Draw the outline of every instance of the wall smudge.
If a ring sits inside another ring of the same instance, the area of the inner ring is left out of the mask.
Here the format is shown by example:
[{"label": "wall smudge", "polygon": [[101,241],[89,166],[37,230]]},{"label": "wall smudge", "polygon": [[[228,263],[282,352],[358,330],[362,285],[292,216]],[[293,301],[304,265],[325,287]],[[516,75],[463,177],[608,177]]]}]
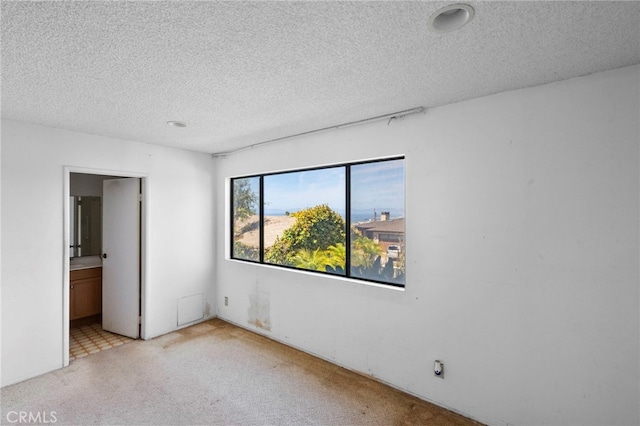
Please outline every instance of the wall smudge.
[{"label": "wall smudge", "polygon": [[258,328],[263,330],[270,331],[270,299],[269,294],[255,292],[249,295],[249,301],[250,303],[248,311],[248,323],[253,325]]}]

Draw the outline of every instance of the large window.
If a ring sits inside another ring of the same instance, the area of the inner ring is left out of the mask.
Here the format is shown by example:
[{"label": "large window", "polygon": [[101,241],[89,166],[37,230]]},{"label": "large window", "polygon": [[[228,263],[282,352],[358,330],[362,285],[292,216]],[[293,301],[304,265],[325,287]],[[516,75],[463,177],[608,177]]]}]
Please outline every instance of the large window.
[{"label": "large window", "polygon": [[404,166],[404,158],[389,159],[294,171],[235,178],[231,179],[232,233],[232,258],[236,259],[343,276],[399,286],[405,285]]}]

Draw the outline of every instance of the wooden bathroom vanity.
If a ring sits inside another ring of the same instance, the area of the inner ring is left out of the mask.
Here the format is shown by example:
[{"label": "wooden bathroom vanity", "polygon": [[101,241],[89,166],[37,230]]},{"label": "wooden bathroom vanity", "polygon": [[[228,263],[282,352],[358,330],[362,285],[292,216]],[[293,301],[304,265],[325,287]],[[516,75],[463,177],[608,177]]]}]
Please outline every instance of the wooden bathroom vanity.
[{"label": "wooden bathroom vanity", "polygon": [[70,270],[70,320],[73,320],[99,314],[102,312],[102,267],[93,267],[84,269]]}]

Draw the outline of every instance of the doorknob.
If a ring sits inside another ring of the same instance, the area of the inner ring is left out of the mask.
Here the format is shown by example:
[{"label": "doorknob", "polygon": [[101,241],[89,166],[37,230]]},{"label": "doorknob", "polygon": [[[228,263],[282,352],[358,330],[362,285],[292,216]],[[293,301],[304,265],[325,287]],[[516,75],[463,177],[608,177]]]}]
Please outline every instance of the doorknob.
[{"label": "doorknob", "polygon": [[105,260],[107,258],[107,254],[105,253],[104,252],[102,256]]}]

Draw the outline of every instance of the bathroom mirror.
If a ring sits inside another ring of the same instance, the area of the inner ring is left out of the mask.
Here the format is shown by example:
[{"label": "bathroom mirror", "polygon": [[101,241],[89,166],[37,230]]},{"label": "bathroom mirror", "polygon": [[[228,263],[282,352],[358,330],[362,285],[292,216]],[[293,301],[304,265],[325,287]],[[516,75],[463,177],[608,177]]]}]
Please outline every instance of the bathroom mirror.
[{"label": "bathroom mirror", "polygon": [[70,257],[92,256],[101,254],[101,235],[102,231],[101,210],[101,198],[96,196],[70,196]]}]

